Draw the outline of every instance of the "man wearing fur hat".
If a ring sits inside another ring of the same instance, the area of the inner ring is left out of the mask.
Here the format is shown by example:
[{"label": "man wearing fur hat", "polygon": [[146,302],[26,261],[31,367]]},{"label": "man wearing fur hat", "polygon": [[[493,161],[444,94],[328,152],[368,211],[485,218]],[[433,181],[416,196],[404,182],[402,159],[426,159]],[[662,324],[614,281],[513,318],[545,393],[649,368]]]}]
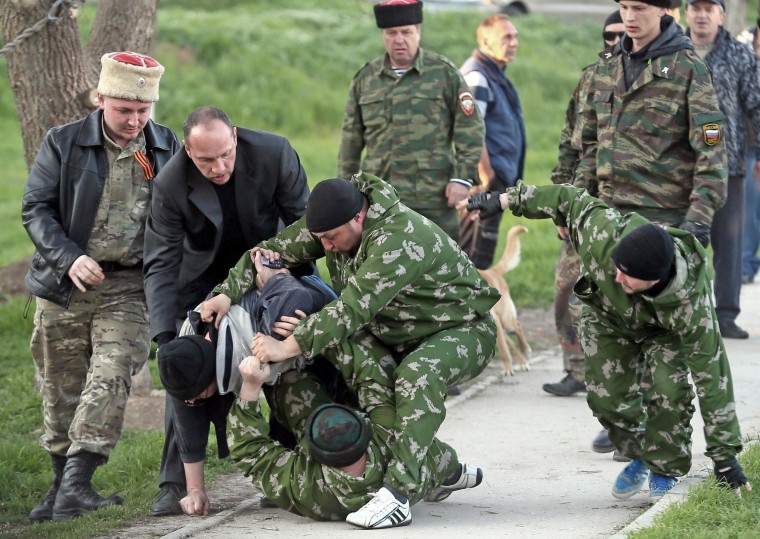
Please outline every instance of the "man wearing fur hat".
[{"label": "man wearing fur hat", "polygon": [[471,198],[467,209],[491,216],[508,208],[514,215],[537,219],[551,218],[565,232],[583,264],[584,272],[574,289],[583,306],[579,324],[581,341],[586,355],[587,403],[621,453],[632,460],[616,478],[611,495],[624,500],[638,493],[649,478],[649,500],[658,501],[691,467],[691,423],[695,393],[689,381],[690,374],[696,386],[707,445],[706,455],[714,461],[715,479],[739,493],[753,489],[736,457],[743,448],[733,393],[731,372],[711,295],[711,277],[704,248],[693,235],[682,230],[655,225],[637,213],[622,214],[581,189],[567,185],[527,186],[521,183],[502,194],[478,193]]},{"label": "man wearing fur hat", "polygon": [[43,378],[42,393],[44,420],[41,447],[51,455],[54,477],[50,490],[29,515],[30,521],[65,520],[108,505],[123,503],[120,496],[104,498],[90,487],[94,470],[106,462],[120,436],[132,377],[144,366],[150,349],[146,303],[142,282],[144,224],[150,203],[150,181],[180,147],[177,137],[169,129],[150,120],[153,103],[159,100],[159,80],[165,69],[154,59],[131,51],[104,54],[98,86],[98,109],[81,120],[49,130],[32,167],[23,196],[22,219],[36,251],[24,284],[36,298],[35,326],[31,342],[32,356]]},{"label": "man wearing fur hat", "polygon": [[[433,221],[456,241],[459,237],[459,218],[454,204],[466,197],[470,188],[478,178],[478,166],[484,142],[484,124],[468,86],[455,66],[445,57],[420,48],[420,30],[423,19],[423,2],[416,0],[387,0],[374,5],[377,26],[381,28],[386,54],[369,62],[353,77],[345,110],[339,158],[338,177],[348,178],[362,170],[387,180],[397,189],[403,203]],[[362,150],[367,153],[362,162]]]}]

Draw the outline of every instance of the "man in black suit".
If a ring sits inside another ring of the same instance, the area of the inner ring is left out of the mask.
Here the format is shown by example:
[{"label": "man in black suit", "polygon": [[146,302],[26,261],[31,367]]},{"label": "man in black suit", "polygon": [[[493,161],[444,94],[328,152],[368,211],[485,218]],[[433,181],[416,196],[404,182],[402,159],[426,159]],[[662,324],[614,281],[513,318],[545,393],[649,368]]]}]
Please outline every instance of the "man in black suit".
[{"label": "man in black suit", "polygon": [[[151,337],[160,347],[175,338],[179,326],[188,312],[205,299],[214,286],[225,279],[227,274],[247,249],[273,236],[281,225],[289,225],[303,215],[309,194],[306,176],[296,152],[285,138],[273,134],[234,127],[224,111],[210,106],[194,110],[184,122],[184,152],[176,153],[153,182],[151,210],[146,223],[144,258],[144,283],[150,319]],[[166,417],[166,435],[159,478],[160,495],[150,512],[155,516],[182,513],[179,500],[186,494],[183,460],[198,459],[195,455],[180,455],[176,442],[171,401],[167,398]]]}]

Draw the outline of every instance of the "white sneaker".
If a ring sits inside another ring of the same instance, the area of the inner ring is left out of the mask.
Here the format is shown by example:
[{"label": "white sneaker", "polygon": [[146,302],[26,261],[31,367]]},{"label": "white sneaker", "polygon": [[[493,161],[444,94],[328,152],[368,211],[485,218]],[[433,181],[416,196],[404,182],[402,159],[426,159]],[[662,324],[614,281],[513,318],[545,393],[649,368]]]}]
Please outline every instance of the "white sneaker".
[{"label": "white sneaker", "polygon": [[351,524],[368,529],[375,529],[404,526],[412,523],[409,501],[405,498],[402,502],[389,488],[385,487],[370,495],[374,497],[358,510],[348,515],[345,520]]},{"label": "white sneaker", "polygon": [[481,469],[473,465],[461,462],[461,472],[459,477],[455,482],[450,485],[444,485],[432,490],[424,499],[428,502],[438,502],[442,501],[450,496],[452,492],[459,490],[477,487],[482,481],[483,477],[483,473]]}]

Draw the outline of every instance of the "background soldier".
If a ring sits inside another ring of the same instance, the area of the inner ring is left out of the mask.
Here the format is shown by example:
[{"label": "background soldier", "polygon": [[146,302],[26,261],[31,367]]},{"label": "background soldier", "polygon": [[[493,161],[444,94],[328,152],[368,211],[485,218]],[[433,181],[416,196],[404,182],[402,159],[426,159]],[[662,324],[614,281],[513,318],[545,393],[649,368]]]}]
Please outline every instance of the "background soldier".
[{"label": "background soldier", "polygon": [[150,57],[130,52],[104,54],[97,91],[99,108],[81,120],[49,130],[33,165],[23,195],[22,218],[36,251],[24,284],[37,298],[31,353],[43,378],[42,395],[45,425],[40,444],[51,455],[54,473],[51,489],[29,515],[31,521],[67,519],[104,506],[123,503],[119,496],[102,497],[90,487],[95,468],[106,462],[120,436],[132,377],[143,367],[149,352],[148,321],[142,274],[144,224],[150,203],[149,183],[179,147],[178,138],[168,129],[149,119],[164,68]]},{"label": "background soldier", "polygon": [[[415,0],[391,0],[374,5],[377,26],[381,28],[386,54],[365,64],[352,81],[345,110],[339,158],[338,176],[347,179],[361,170],[385,179],[395,187],[404,203],[434,222],[456,241],[459,236],[459,218],[454,206],[466,197],[477,176],[477,167],[483,145],[484,129],[482,120],[466,83],[454,65],[445,57],[419,48],[420,28],[423,19],[422,2]],[[361,155],[365,148],[367,153],[360,167]]]},{"label": "background soldier", "polygon": [[[577,335],[577,319],[570,308],[570,303],[578,300],[572,295],[572,289],[580,276],[580,261],[575,253],[569,240],[565,239],[562,243],[555,273],[555,323],[563,357],[563,365],[566,375],[560,382],[543,384],[543,390],[556,396],[571,396],[580,391],[585,390],[584,377],[584,356]],[[595,66],[591,64],[583,69],[580,79],[566,110],[566,120],[560,136],[558,161],[551,173],[551,179],[554,184],[572,183],[575,169],[582,155],[582,144],[581,137],[583,108],[587,99]],[[624,34],[624,26],[618,10],[607,16],[603,29],[602,36],[605,47],[611,47],[617,44]],[[589,186],[590,193],[597,195],[595,184]],[[606,453],[613,450],[607,443],[604,447]]]}]

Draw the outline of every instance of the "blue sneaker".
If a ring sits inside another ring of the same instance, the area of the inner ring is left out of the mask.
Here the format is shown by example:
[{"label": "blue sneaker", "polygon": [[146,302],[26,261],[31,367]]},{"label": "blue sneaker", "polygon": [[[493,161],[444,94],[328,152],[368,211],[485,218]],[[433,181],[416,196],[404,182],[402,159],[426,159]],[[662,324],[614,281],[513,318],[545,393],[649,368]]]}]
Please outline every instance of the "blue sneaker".
[{"label": "blue sneaker", "polygon": [[627,499],[641,490],[647,478],[649,471],[645,464],[640,460],[636,460],[631,461],[617,477],[612,490],[612,495],[619,499]]},{"label": "blue sneaker", "polygon": [[650,501],[656,502],[664,495],[673,488],[678,481],[678,479],[674,477],[670,477],[652,473],[649,479],[649,495]]}]

